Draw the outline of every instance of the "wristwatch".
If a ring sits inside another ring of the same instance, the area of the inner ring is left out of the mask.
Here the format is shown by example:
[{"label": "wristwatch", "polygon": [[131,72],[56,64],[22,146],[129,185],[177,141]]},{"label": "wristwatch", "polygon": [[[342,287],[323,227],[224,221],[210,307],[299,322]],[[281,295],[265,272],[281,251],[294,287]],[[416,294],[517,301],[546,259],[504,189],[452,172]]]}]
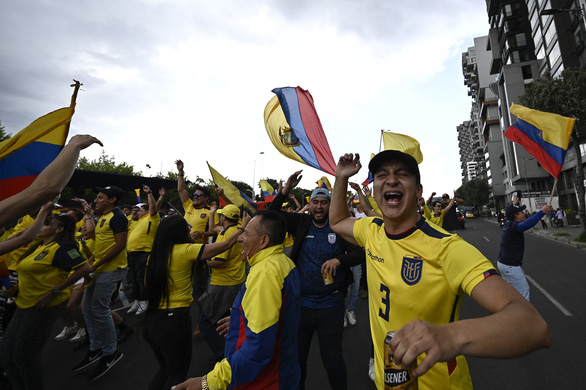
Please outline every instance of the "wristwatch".
[{"label": "wristwatch", "polygon": [[56,286],[52,286],[50,289],[51,293],[54,295],[59,295],[63,294],[63,291],[58,289]]}]

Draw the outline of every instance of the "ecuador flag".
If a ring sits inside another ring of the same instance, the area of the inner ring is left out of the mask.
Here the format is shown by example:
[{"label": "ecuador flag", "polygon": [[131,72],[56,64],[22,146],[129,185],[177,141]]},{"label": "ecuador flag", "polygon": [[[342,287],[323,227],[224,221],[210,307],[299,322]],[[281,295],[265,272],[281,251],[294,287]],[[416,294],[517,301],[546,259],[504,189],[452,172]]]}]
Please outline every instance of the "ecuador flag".
[{"label": "ecuador flag", "polygon": [[570,138],[576,119],[564,117],[557,114],[549,113],[531,109],[519,105],[513,104],[510,108],[510,112],[519,118],[517,122],[508,128],[504,135],[512,141],[520,144],[551,174],[556,178],[559,177],[564,161]]},{"label": "ecuador flag", "polygon": [[69,124],[74,113],[74,107],[66,107],[52,112],[36,120],[13,137],[0,143],[0,201],[20,192],[28,187],[35,179],[56,157],[60,152],[68,136]]}]

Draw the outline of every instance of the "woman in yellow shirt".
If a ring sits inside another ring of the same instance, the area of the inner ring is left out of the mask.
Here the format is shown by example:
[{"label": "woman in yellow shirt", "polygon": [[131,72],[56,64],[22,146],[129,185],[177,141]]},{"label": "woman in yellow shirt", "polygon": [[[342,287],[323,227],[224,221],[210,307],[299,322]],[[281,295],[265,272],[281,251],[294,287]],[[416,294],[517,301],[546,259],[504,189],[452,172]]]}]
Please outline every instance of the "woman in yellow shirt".
[{"label": "woman in yellow shirt", "polygon": [[[193,299],[192,288],[197,289],[197,284],[206,283],[205,260],[224,252],[236,243],[238,238],[250,220],[250,216],[245,213],[242,219],[242,226],[225,241],[209,244],[195,244],[189,235],[191,227],[183,217],[177,215],[169,216],[162,220],[155,237],[145,276],[148,301],[148,308],[145,319],[144,338],[152,349],[159,364],[159,369],[152,380],[148,390],[168,389],[186,379],[191,360],[192,344],[192,329],[190,309]],[[195,267],[196,281],[192,281]]]},{"label": "woman in yellow shirt", "polygon": [[75,219],[68,214],[46,215],[38,237],[42,239],[42,243],[35,251],[20,262],[18,267],[19,281],[17,286],[18,294],[15,301],[17,308],[4,336],[0,350],[0,361],[14,389],[43,389],[42,351],[54,324],[70,295],[69,286],[89,273],[90,268],[85,259],[79,252],[74,236],[75,232]]}]

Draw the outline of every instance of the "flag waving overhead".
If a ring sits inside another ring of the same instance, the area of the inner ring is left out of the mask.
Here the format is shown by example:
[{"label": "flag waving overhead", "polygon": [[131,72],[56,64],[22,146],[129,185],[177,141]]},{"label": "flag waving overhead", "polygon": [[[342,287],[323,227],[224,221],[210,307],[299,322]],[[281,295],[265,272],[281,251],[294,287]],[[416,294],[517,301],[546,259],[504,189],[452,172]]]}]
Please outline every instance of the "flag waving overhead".
[{"label": "flag waving overhead", "polygon": [[410,155],[415,158],[415,159],[419,165],[423,160],[423,156],[420,150],[420,143],[415,139],[409,136],[402,134],[382,131],[382,135],[384,144],[384,150],[397,150]]},{"label": "flag waving overhead", "polygon": [[213,180],[217,187],[223,188],[225,194],[237,207],[243,206],[251,210],[256,211],[257,208],[255,203],[246,195],[236,187],[228,180],[220,174],[213,168],[207,163]]},{"label": "flag waving overhead", "polygon": [[69,124],[74,113],[74,103],[71,107],[62,108],[37,119],[24,129],[9,139],[0,143],[0,201],[20,192],[28,187],[43,170],[52,162],[62,149],[68,136]]},{"label": "flag waving overhead", "polygon": [[329,145],[313,103],[313,98],[309,92],[299,87],[284,87],[271,90],[277,95],[270,100],[265,109],[264,116],[266,130],[274,146],[286,157],[313,167],[334,176],[336,164],[332,155]]},{"label": "flag waving overhead", "polygon": [[260,180],[260,185],[262,192],[264,201],[266,202],[270,202],[273,200],[277,193],[277,191],[273,189],[273,188],[268,182],[264,180]]},{"label": "flag waving overhead", "polygon": [[556,178],[559,177],[564,161],[570,138],[576,119],[564,117],[556,114],[539,111],[527,108],[519,105],[513,104],[510,108],[510,112],[519,118],[517,122],[508,128],[504,135],[512,141],[520,144],[551,174]]}]

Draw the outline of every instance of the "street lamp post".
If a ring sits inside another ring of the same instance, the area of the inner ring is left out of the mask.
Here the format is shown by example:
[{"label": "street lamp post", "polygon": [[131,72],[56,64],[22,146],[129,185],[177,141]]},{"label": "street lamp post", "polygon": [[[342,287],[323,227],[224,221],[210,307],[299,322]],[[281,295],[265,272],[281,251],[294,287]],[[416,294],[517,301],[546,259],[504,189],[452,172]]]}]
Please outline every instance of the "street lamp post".
[{"label": "street lamp post", "polygon": [[[256,173],[255,175],[256,167],[256,158],[254,159],[253,174],[253,180],[252,184],[253,192],[253,200],[255,197],[255,187]],[[259,152],[259,155],[264,155],[264,151],[260,151],[262,152]]]}]

